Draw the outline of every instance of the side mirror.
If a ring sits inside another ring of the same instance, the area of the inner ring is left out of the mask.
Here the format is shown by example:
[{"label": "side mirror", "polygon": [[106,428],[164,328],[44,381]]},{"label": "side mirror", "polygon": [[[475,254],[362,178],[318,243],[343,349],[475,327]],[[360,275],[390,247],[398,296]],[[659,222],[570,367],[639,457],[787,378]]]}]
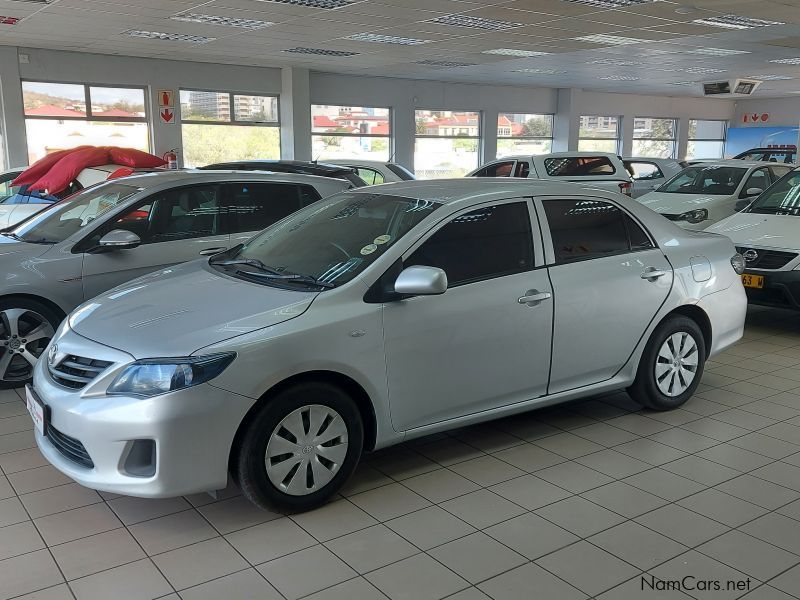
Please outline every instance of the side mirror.
[{"label": "side mirror", "polygon": [[139,236],[129,231],[120,229],[110,231],[101,238],[98,243],[98,249],[101,251],[112,251],[117,250],[132,249],[137,247],[141,244],[141,240]]},{"label": "side mirror", "polygon": [[752,197],[760,195],[764,190],[760,188],[754,188],[756,187],[752,188],[748,188],[745,193],[746,198],[747,197]]},{"label": "side mirror", "polygon": [[448,287],[447,277],[444,271],[439,268],[427,266],[410,266],[403,270],[397,278],[394,285],[394,292],[403,295],[439,295],[445,293]]}]

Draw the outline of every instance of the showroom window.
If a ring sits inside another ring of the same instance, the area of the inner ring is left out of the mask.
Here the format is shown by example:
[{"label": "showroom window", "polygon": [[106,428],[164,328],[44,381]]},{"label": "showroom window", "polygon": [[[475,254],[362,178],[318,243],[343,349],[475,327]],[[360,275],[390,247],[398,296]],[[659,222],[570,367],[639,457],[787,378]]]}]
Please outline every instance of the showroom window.
[{"label": "showroom window", "polygon": [[316,159],[347,159],[354,158],[383,161],[388,161],[392,154],[391,108],[341,106],[337,105],[311,105],[312,129],[312,156]]},{"label": "showroom window", "polygon": [[580,116],[580,122],[578,151],[594,151],[601,152],[618,153],[619,149],[620,131],[620,122],[621,118],[617,116]]},{"label": "showroom window", "polygon": [[675,119],[643,117],[634,117],[632,155],[638,157],[674,158],[676,153],[677,123]]},{"label": "showroom window", "polygon": [[480,111],[447,111],[415,110],[416,131],[415,140],[414,168],[417,179],[433,179],[453,177],[460,177],[478,167],[480,158],[481,122]]},{"label": "showroom window", "polygon": [[30,81],[23,81],[22,86],[29,164],[52,152],[84,145],[129,147],[147,151],[151,148],[144,87],[97,86],[82,84],[54,83]]},{"label": "showroom window", "polygon": [[547,154],[552,151],[553,133],[553,115],[514,113],[500,113],[498,117],[497,136],[497,157],[501,158],[506,156]]},{"label": "showroom window", "polygon": [[724,150],[727,127],[727,122],[720,120],[704,120],[690,119],[688,131],[688,143],[686,159],[703,158],[722,158],[724,155]]},{"label": "showroom window", "polygon": [[180,93],[183,162],[186,167],[198,167],[220,162],[251,159],[280,159],[280,122],[277,96],[241,94],[228,92],[183,89]]}]

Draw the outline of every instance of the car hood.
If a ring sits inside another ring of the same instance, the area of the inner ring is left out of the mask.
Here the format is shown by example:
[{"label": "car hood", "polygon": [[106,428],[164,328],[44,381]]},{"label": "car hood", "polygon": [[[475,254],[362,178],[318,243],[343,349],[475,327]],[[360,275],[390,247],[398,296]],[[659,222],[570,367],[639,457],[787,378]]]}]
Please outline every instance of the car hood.
[{"label": "car hood", "polygon": [[16,257],[10,260],[22,260],[26,258],[34,258],[39,256],[49,250],[52,246],[48,244],[32,244],[15,240],[6,236],[0,235],[0,257]]},{"label": "car hood", "polygon": [[666,214],[681,214],[688,211],[704,208],[708,208],[720,202],[727,200],[730,196],[716,195],[690,194],[670,193],[652,192],[637,198],[637,201],[656,212]]},{"label": "car hood", "polygon": [[207,265],[205,259],[169,268],[141,277],[109,291],[85,303],[69,316],[69,327],[81,336],[126,352],[138,359],[189,355],[206,346],[295,318],[307,310],[318,292],[291,291],[243,281],[218,274]]},{"label": "car hood", "polygon": [[706,229],[706,231],[722,234],[730,238],[737,245],[768,247],[796,250],[800,250],[800,237],[797,232],[800,227],[800,217],[787,215],[775,215],[751,213],[737,213],[720,221]]}]

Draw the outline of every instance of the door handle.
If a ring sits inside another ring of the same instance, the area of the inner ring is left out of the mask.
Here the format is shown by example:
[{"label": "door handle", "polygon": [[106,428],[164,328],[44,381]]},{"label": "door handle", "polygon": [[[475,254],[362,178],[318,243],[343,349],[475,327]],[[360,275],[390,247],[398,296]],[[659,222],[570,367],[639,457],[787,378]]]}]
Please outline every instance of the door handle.
[{"label": "door handle", "polygon": [[667,271],[657,269],[654,267],[648,267],[640,276],[641,278],[646,280],[652,282],[656,281],[657,279],[667,275]]},{"label": "door handle", "polygon": [[200,256],[212,256],[228,249],[225,247],[217,247],[213,248],[210,248],[202,250],[199,253]]},{"label": "door handle", "polygon": [[540,292],[534,289],[526,291],[525,295],[518,299],[518,304],[529,306],[529,307],[536,306],[543,301],[551,298],[552,294],[549,292]]}]

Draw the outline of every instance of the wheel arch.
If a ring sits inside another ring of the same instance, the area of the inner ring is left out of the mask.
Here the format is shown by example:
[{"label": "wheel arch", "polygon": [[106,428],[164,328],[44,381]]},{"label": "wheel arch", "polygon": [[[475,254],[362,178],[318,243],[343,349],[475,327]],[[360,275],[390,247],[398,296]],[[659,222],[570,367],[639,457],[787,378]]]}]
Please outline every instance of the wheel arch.
[{"label": "wheel arch", "polygon": [[15,293],[7,294],[0,296],[0,302],[5,302],[16,299],[20,299],[37,302],[44,305],[62,320],[67,316],[66,311],[53,301],[41,296],[35,294]]},{"label": "wheel arch", "polygon": [[710,319],[704,310],[696,305],[690,304],[680,306],[674,309],[664,316],[659,324],[674,315],[680,315],[689,318],[697,323],[703,335],[705,347],[706,359],[711,351],[713,337],[713,333]]}]

